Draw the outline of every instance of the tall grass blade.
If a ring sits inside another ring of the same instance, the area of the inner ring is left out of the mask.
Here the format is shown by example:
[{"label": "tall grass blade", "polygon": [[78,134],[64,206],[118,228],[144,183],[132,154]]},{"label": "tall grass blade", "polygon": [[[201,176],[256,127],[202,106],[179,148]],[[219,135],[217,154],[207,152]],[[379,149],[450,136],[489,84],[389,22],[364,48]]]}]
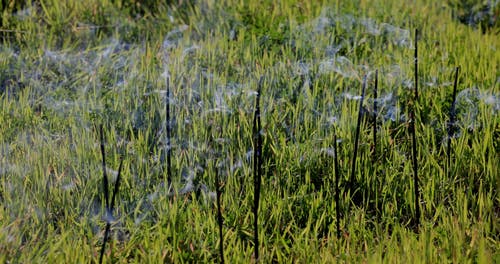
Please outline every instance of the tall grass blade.
[{"label": "tall grass blade", "polygon": [[262,171],[262,148],[261,125],[260,100],[262,91],[263,76],[261,77],[259,81],[254,114],[253,125],[254,147],[254,204],[253,208],[254,218],[254,256],[256,261],[259,261],[259,249],[258,226],[258,214],[260,195]]},{"label": "tall grass blade", "polygon": [[448,174],[450,173],[451,159],[451,139],[454,133],[455,124],[456,112],[455,114],[456,99],[458,80],[459,71],[460,67],[456,67],[454,85],[452,99],[452,104],[450,110],[450,120],[447,127],[448,132],[447,147],[447,162]]}]

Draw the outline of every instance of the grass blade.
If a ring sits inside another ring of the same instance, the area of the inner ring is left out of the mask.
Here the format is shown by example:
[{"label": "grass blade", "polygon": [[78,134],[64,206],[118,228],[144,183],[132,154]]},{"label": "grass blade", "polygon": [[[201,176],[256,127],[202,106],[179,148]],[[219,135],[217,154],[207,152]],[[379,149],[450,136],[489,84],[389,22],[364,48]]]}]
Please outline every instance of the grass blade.
[{"label": "grass blade", "polygon": [[253,208],[254,218],[254,256],[256,261],[260,260],[259,259],[259,249],[258,226],[258,214],[260,195],[262,170],[261,166],[262,162],[262,148],[261,125],[260,100],[262,89],[263,77],[261,77],[259,81],[257,94],[255,108],[253,123],[254,147],[254,204]]}]

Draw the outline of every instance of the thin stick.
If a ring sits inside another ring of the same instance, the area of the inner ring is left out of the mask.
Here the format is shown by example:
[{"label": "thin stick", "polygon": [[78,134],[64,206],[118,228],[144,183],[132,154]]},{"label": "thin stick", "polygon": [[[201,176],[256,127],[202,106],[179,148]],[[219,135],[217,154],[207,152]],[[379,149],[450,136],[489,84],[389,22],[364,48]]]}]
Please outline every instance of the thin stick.
[{"label": "thin stick", "polygon": [[117,179],[116,179],[114,188],[111,200],[110,210],[112,211],[114,209],[115,199],[118,193],[119,189],[119,187],[121,176],[122,167],[123,163],[123,159],[121,158],[120,157],[120,162],[117,177]]},{"label": "thin stick", "polygon": [[334,136],[334,157],[335,177],[335,191],[336,211],[336,222],[337,234],[337,238],[340,238],[341,235],[340,230],[340,197],[340,192],[339,188],[340,174],[338,160],[338,148],[337,137],[335,133]]},{"label": "thin stick", "polygon": [[221,261],[222,264],[224,264],[225,263],[224,258],[224,246],[223,225],[223,219],[221,209],[221,183],[219,177],[218,169],[216,166],[215,170],[216,186],[216,198],[218,215],[217,218],[218,219],[219,233],[220,245],[219,250]]},{"label": "thin stick", "polygon": [[253,130],[254,138],[254,208],[254,250],[255,260],[258,261],[259,259],[259,250],[258,227],[258,214],[260,195],[261,181],[262,167],[261,169],[262,159],[261,153],[262,151],[261,122],[260,105],[260,98],[262,90],[263,77],[261,77],[259,81],[256,101],[254,117],[253,123],[254,131]]},{"label": "thin stick", "polygon": [[[103,181],[103,188],[105,200],[106,214],[108,214],[109,210],[109,200],[108,181],[106,171],[105,147],[104,144],[103,125],[101,123],[100,128],[100,133],[101,149],[102,159]],[[102,263],[105,248],[106,242],[108,238],[110,229],[110,225],[109,221],[106,225],[106,226],[103,243],[101,250],[100,256],[99,263]]]},{"label": "thin stick", "polygon": [[[373,145],[372,162],[374,170],[375,181],[375,189],[377,189],[378,182],[377,181],[377,166],[376,162],[377,158],[377,121],[378,111],[377,107],[378,93],[378,68],[375,73],[374,97],[373,102]],[[378,215],[378,196],[377,198],[378,193],[375,193],[375,209]]]},{"label": "thin stick", "polygon": [[100,145],[102,157],[102,161],[103,179],[103,188],[105,200],[105,204],[107,210],[108,209],[110,204],[109,203],[109,197],[108,182],[106,170],[106,165],[105,150],[104,141],[103,126],[101,123],[100,128],[100,135],[101,145]]},{"label": "thin stick", "polygon": [[367,78],[366,75],[363,78],[362,90],[362,94],[359,106],[358,116],[357,123],[354,146],[354,150],[353,157],[351,165],[351,176],[349,182],[349,188],[353,191],[352,189],[354,181],[355,181],[356,163],[358,149],[359,141],[360,128],[362,119],[363,111],[362,106],[363,100],[364,102],[366,83]]},{"label": "thin stick", "polygon": [[416,213],[415,218],[415,226],[417,233],[420,225],[420,214],[419,199],[420,195],[418,183],[418,174],[417,151],[417,146],[416,133],[415,124],[416,120],[415,116],[416,100],[415,100],[414,104],[410,111],[410,131],[412,139],[412,156],[413,172],[414,184],[415,206]]},{"label": "thin stick", "polygon": [[374,111],[373,118],[373,140],[374,148],[373,155],[374,159],[376,158],[377,150],[377,138],[376,134],[377,128],[377,114],[378,116],[377,109],[377,104],[378,76],[378,70],[376,70],[375,80],[374,93],[374,108],[373,113]]},{"label": "thin stick", "polygon": [[[112,212],[114,209],[115,199],[118,193],[121,176],[122,167],[123,163],[123,159],[121,157],[116,181],[115,182],[114,189],[112,194],[111,203],[106,205],[106,225],[104,237],[100,255],[99,262],[101,264],[103,260],[104,253],[107,241],[108,240],[111,226],[111,222],[110,218],[112,218]],[[108,182],[106,174],[104,168],[103,173],[105,190],[105,198],[108,204],[109,199],[108,188]],[[100,128],[101,132],[101,151],[102,151],[104,167],[105,169],[104,152],[105,154],[104,147],[104,143],[102,135],[103,135],[102,130],[102,124]]]},{"label": "thin stick", "polygon": [[[222,189],[221,191],[222,184],[219,177],[217,163],[215,167],[216,195],[217,209],[218,213],[217,217],[219,229],[219,234],[220,244],[219,251],[221,260],[221,264],[225,264],[224,257],[224,246],[223,225],[223,221],[221,205],[221,195]],[[220,128],[220,136],[222,139],[223,133],[223,121]]]},{"label": "thin stick", "polygon": [[415,45],[414,56],[414,64],[415,90],[415,99],[417,102],[419,97],[418,90],[418,29],[415,29],[415,37],[414,41]]},{"label": "thin stick", "polygon": [[415,62],[414,72],[415,92],[413,105],[410,110],[410,131],[412,139],[412,161],[413,169],[414,187],[415,203],[414,201],[415,209],[415,218],[414,220],[415,224],[415,228],[417,232],[419,231],[420,221],[420,212],[419,201],[420,195],[418,183],[418,173],[417,150],[417,144],[415,124],[416,120],[415,109],[416,111],[419,96],[418,95],[418,29],[415,29],[415,43],[414,64]]},{"label": "thin stick", "polygon": [[171,175],[171,130],[170,109],[170,79],[171,78],[167,77],[167,81],[166,102],[166,123],[167,143],[166,149],[167,161],[167,181],[169,187],[170,185],[172,180]]},{"label": "thin stick", "polygon": [[[121,172],[123,161],[123,159],[121,159],[118,172],[117,179],[115,183],[114,191],[112,197],[111,203],[111,207],[106,209],[106,214],[112,217],[112,212],[114,208],[114,204],[115,198],[118,193],[120,180],[121,176]],[[108,219],[106,219],[107,223],[106,225],[104,237],[100,255],[99,263],[102,263],[104,253],[106,244],[109,237],[110,230],[111,226],[111,221]]]},{"label": "thin stick", "polygon": [[454,84],[453,93],[452,97],[453,99],[450,111],[450,120],[448,124],[448,128],[447,153],[447,158],[448,172],[450,172],[451,160],[451,139],[453,135],[454,131],[455,121],[455,117],[456,113],[455,112],[456,98],[458,82],[458,76],[460,67],[456,67]]},{"label": "thin stick", "polygon": [[106,227],[104,237],[103,244],[101,250],[99,261],[100,264],[102,264],[104,252],[105,250],[106,243],[108,239],[111,225],[109,221],[106,225]]}]

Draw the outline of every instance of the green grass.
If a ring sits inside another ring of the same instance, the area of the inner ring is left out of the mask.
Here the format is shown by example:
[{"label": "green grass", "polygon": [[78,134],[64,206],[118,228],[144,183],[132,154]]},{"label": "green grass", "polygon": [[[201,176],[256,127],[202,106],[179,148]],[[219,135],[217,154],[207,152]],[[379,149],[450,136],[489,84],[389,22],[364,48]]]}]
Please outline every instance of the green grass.
[{"label": "green grass", "polygon": [[[500,74],[500,40],[495,27],[489,31],[463,25],[454,17],[456,5],[430,1],[297,1],[187,1],[182,5],[157,5],[155,11],[127,5],[118,6],[110,1],[70,1],[42,1],[28,12],[2,16],[0,59],[0,261],[47,263],[97,262],[104,236],[106,204],[103,200],[99,124],[104,124],[108,181],[114,182],[121,158],[125,156],[110,235],[104,255],[104,262],[219,262],[219,243],[214,165],[219,163],[219,176],[223,186],[220,201],[222,209],[225,259],[229,264],[253,261],[253,203],[252,122],[259,78],[263,76],[261,104],[263,170],[259,210],[259,250],[261,262],[330,263],[334,262],[459,263],[500,263],[500,178]],[[411,223],[416,211],[408,118],[413,91],[413,29],[419,28],[419,98],[416,127],[421,220],[418,234]],[[371,114],[376,69],[378,73],[378,107],[377,155],[372,157],[372,118],[362,118],[354,179],[362,202],[351,202],[348,186],[351,170],[355,134],[362,78],[367,73],[367,91],[363,106]],[[455,109],[458,132],[451,140],[451,161],[447,166],[447,124],[452,101],[454,68],[460,67]],[[167,76],[170,84],[171,168],[174,193],[169,192],[166,168],[166,123],[165,101]],[[340,198],[336,205],[333,147],[335,133],[338,143]],[[336,209],[340,209],[340,238],[337,238]],[[196,188],[184,192],[192,184]]]}]

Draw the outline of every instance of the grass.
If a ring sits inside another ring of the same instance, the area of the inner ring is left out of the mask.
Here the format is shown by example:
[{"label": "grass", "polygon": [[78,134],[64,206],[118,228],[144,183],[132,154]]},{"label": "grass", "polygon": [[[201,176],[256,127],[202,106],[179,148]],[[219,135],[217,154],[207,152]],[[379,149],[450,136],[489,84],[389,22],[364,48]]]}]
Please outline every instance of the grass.
[{"label": "grass", "polygon": [[[454,18],[453,6],[431,1],[280,1],[200,1],[183,7],[160,5],[157,12],[126,10],[113,5],[111,1],[67,1],[44,1],[44,6],[2,17],[0,57],[0,262],[98,262],[107,222],[102,221],[106,206],[101,190],[103,168],[112,183],[122,158],[120,190],[102,262],[219,262],[222,245],[227,263],[251,262],[252,256],[262,262],[364,262],[499,263],[499,157],[500,119],[498,66],[500,61],[499,35],[464,25]],[[253,122],[257,93],[260,97],[262,155],[258,229],[254,227],[254,137]],[[368,93],[360,105],[376,117],[376,136],[369,136],[373,128],[362,121],[355,141],[363,75],[368,77],[367,86],[378,69],[377,99]],[[448,112],[454,107],[456,132],[449,145],[453,147],[453,161],[447,169]],[[415,38],[411,32],[418,27],[418,103],[412,105],[415,88],[414,70]],[[418,183],[414,183],[410,125],[415,124]],[[94,123],[107,128],[103,136],[107,146],[105,169],[101,165],[100,138]],[[364,202],[352,204],[347,186],[353,176]],[[460,65],[459,90],[452,101],[454,66]],[[212,141],[214,129],[223,123],[220,151]],[[421,214],[419,232],[414,232],[412,222],[419,209]],[[408,114],[415,106],[417,121],[411,124]],[[359,141],[357,158],[353,158],[354,142]],[[376,144],[376,155],[371,156],[371,146]],[[266,76],[260,88],[259,76]],[[420,195],[413,193],[418,184]]]}]

